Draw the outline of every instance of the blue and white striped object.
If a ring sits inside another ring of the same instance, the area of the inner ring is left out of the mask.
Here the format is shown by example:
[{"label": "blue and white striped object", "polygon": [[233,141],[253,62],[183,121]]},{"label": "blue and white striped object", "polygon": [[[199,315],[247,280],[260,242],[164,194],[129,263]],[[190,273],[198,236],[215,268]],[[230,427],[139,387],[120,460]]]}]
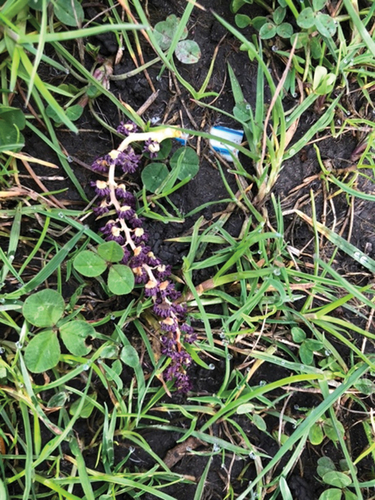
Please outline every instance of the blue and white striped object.
[{"label": "blue and white striped object", "polygon": [[[236,144],[241,144],[243,137],[243,130],[237,130],[221,126],[215,126],[210,128],[210,134],[220,137]],[[233,158],[229,151],[230,151],[237,156],[238,150],[233,146],[228,145],[223,143],[218,140],[214,139],[210,139],[209,142],[211,147],[227,161],[229,162],[233,162]]]}]

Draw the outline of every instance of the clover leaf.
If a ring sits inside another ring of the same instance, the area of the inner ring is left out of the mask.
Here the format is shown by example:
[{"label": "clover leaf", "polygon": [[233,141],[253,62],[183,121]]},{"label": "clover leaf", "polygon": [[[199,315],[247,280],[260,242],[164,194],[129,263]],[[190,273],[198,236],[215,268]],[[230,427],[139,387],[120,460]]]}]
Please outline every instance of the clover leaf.
[{"label": "clover leaf", "polygon": [[25,301],[23,308],[23,314],[26,320],[33,325],[39,327],[50,327],[56,324],[62,316],[64,312],[65,306],[64,300],[58,292],[50,289],[46,289],[29,296]]},{"label": "clover leaf", "polygon": [[61,338],[64,344],[70,353],[76,356],[84,356],[88,354],[91,350],[91,346],[87,346],[85,342],[87,337],[95,335],[95,330],[92,325],[82,320],[73,320],[66,323],[59,328],[60,332]]},{"label": "clover leaf", "polygon": [[107,268],[107,264],[104,258],[97,254],[89,250],[83,250],[76,256],[73,262],[73,266],[78,272],[84,276],[89,277],[96,277],[102,274]]},{"label": "clover leaf", "polygon": [[59,342],[57,337],[57,333],[51,330],[46,330],[41,332],[32,339],[27,346],[25,352],[25,362],[28,369],[34,373],[41,373],[56,366],[59,361],[60,355],[61,354]]}]

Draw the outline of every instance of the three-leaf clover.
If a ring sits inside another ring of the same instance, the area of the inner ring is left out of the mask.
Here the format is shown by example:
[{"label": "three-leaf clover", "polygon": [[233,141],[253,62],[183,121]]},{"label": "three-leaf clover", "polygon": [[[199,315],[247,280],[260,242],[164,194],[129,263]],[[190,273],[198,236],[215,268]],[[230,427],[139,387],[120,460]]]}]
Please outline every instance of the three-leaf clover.
[{"label": "three-leaf clover", "polygon": [[38,328],[43,328],[31,340],[28,344],[25,350],[25,362],[28,369],[34,373],[41,373],[54,367],[58,364],[61,353],[60,345],[58,334],[60,334],[61,339],[68,351],[75,356],[86,356],[90,351],[92,347],[86,344],[87,337],[94,337],[96,333],[92,325],[83,320],[68,317],[64,318],[65,304],[63,297],[56,291],[51,289],[45,289],[30,295],[25,301],[23,307],[23,314],[25,319],[32,325]]},{"label": "three-leaf clover", "polygon": [[74,267],[81,275],[92,278],[98,277],[108,269],[108,278],[107,282],[109,291],[116,295],[124,295],[130,293],[134,287],[134,275],[130,267],[120,263],[124,255],[124,251],[120,245],[114,241],[109,241],[98,246],[95,252],[91,250],[83,250],[77,254],[73,262]]},{"label": "three-leaf clover", "polygon": [[[159,45],[162,50],[168,50],[172,44],[179,27],[180,19],[173,14],[166,18],[166,20],[155,24],[154,35]],[[193,64],[199,61],[201,54],[200,46],[193,40],[186,40],[188,33],[186,26],[180,36],[174,52],[178,60],[186,64]]]}]

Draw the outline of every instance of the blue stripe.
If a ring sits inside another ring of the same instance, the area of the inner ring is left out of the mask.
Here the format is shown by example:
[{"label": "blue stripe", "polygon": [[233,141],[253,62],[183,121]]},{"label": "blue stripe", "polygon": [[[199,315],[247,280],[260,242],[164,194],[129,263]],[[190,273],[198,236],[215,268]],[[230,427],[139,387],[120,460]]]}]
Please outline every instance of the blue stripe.
[{"label": "blue stripe", "polygon": [[231,133],[234,135],[241,136],[242,138],[243,134],[243,131],[231,129],[224,127],[220,126],[216,126],[211,129],[211,133],[215,130],[223,131],[224,132]]}]

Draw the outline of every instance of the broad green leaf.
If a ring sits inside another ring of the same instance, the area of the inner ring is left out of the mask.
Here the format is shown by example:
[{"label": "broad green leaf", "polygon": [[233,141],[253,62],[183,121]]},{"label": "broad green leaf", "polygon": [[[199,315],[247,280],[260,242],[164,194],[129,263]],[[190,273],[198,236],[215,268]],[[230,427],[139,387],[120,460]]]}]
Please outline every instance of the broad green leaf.
[{"label": "broad green leaf", "polygon": [[375,393],[375,384],[372,380],[368,379],[360,379],[354,386],[357,390],[366,395],[370,395]]},{"label": "broad green leaf", "polygon": [[69,395],[67,391],[60,391],[52,396],[48,401],[47,403],[47,407],[49,408],[64,407],[65,404],[69,397]]},{"label": "broad green leaf", "polygon": [[120,358],[124,364],[125,364],[133,368],[137,367],[139,364],[139,359],[138,354],[134,347],[130,345],[125,345],[122,349],[120,354]]},{"label": "broad green leaf", "polygon": [[324,347],[324,345],[320,340],[312,339],[306,339],[305,343],[309,350],[310,349],[312,351],[318,351]]},{"label": "broad green leaf", "polygon": [[293,28],[291,24],[289,23],[282,23],[281,25],[277,26],[277,30],[276,31],[278,36],[279,36],[282,38],[289,39],[292,37],[293,33]]},{"label": "broad green leaf", "polygon": [[101,95],[102,94],[102,90],[94,85],[93,84],[89,84],[86,91],[86,95],[91,99],[95,99]]},{"label": "broad green leaf", "polygon": [[319,65],[315,67],[313,82],[313,90],[316,90],[321,84],[326,77],[328,73],[327,67]]},{"label": "broad green leaf", "polygon": [[336,469],[335,465],[331,458],[327,457],[322,457],[318,459],[318,463],[317,472],[320,477],[323,477],[326,473],[331,471],[335,471]]},{"label": "broad green leaf", "polygon": [[262,27],[262,26],[268,22],[268,18],[262,16],[258,16],[252,19],[252,24],[255,29],[259,31]]},{"label": "broad green leaf", "polygon": [[325,483],[338,488],[343,488],[349,486],[352,482],[350,478],[345,474],[341,472],[335,471],[330,471],[325,474],[322,479]]},{"label": "broad green leaf", "polygon": [[108,281],[108,286],[111,292],[116,295],[124,295],[129,293],[133,290],[134,286],[134,275],[131,269],[127,266],[120,264],[116,264],[111,266],[109,270]]},{"label": "broad green leaf", "polygon": [[[331,419],[327,419],[327,420],[323,422],[323,430],[325,434],[331,441],[335,442],[339,440],[339,438],[337,434],[334,426]],[[336,422],[336,426],[338,429],[338,431],[341,435],[343,437],[345,433],[345,430],[341,422]]]},{"label": "broad green leaf", "polygon": [[171,168],[175,169],[178,165],[180,168],[178,175],[178,180],[182,180],[186,178],[192,178],[196,175],[199,170],[199,158],[196,152],[192,148],[188,147],[184,147],[177,150],[173,155],[170,161]]},{"label": "broad green leaf", "polygon": [[83,112],[83,107],[77,104],[69,107],[66,110],[66,115],[71,121],[75,121],[80,118]]},{"label": "broad green leaf", "polygon": [[253,23],[250,17],[246,15],[242,14],[237,14],[235,17],[235,21],[236,25],[240,28],[245,28]]},{"label": "broad green leaf", "polygon": [[302,343],[306,338],[306,334],[304,330],[302,328],[298,327],[293,327],[291,330],[292,337],[294,342],[298,343]]},{"label": "broad green leaf", "polygon": [[112,367],[111,367],[114,373],[115,373],[119,376],[120,376],[123,370],[123,367],[122,363],[120,359],[116,359],[112,364]]},{"label": "broad green leaf", "polygon": [[199,45],[195,41],[191,40],[186,40],[178,42],[175,51],[175,55],[179,61],[185,64],[194,64],[198,62],[201,56],[201,51]]},{"label": "broad green leaf", "polygon": [[315,23],[317,29],[320,33],[322,35],[325,37],[329,38],[335,35],[337,28],[334,19],[330,16],[326,14],[320,13],[319,12],[316,16]]},{"label": "broad green leaf", "polygon": [[280,25],[283,21],[285,17],[286,13],[286,9],[279,6],[274,11],[273,16],[273,20],[276,25]]},{"label": "broad green leaf", "polygon": [[270,22],[266,22],[260,29],[259,32],[260,38],[264,39],[265,40],[272,38],[276,35],[276,25]]},{"label": "broad green leaf", "polygon": [[239,414],[253,413],[254,409],[254,404],[252,403],[244,403],[237,407],[236,413]]},{"label": "broad green leaf", "polygon": [[60,356],[60,347],[57,335],[54,331],[48,330],[39,333],[30,341],[25,350],[25,363],[28,369],[29,370],[34,373],[41,373],[53,368],[58,364]]},{"label": "broad green leaf", "polygon": [[122,259],[124,255],[124,251],[122,247],[117,242],[113,241],[109,241],[102,244],[97,247],[97,251],[99,256],[107,262],[118,262]]},{"label": "broad green leaf", "polygon": [[327,0],[313,0],[313,7],[314,11],[318,11],[323,9],[325,7]]},{"label": "broad green leaf", "polygon": [[166,159],[169,155],[171,151],[172,147],[172,140],[170,139],[166,139],[160,143],[160,150],[157,155],[157,159],[159,160]]},{"label": "broad green leaf", "polygon": [[82,22],[84,18],[84,14],[83,9],[80,3],[76,0],[54,0],[54,13],[59,20],[64,24],[68,26],[79,27]]},{"label": "broad green leaf", "polygon": [[263,418],[258,414],[254,413],[252,416],[252,420],[255,425],[259,430],[264,432],[267,430],[267,426]]},{"label": "broad green leaf", "polygon": [[7,149],[14,150],[20,150],[24,144],[24,138],[20,131],[25,127],[25,117],[22,111],[8,106],[0,105],[0,147],[2,151]]},{"label": "broad green leaf", "polygon": [[80,91],[80,89],[76,86],[72,84],[64,83],[58,86],[59,91],[64,95],[65,95],[68,97],[72,97],[79,93]]},{"label": "broad green leaf", "polygon": [[303,364],[308,365],[312,365],[314,357],[314,355],[313,351],[309,349],[305,342],[303,342],[300,347],[299,351],[299,355],[301,360]]},{"label": "broad green leaf", "polygon": [[86,345],[85,341],[88,336],[95,335],[95,330],[93,326],[83,320],[73,320],[66,323],[59,328],[62,341],[70,353],[76,356],[84,356],[88,354],[91,350],[91,346]]},{"label": "broad green leaf", "polygon": [[298,49],[299,49],[305,46],[306,46],[309,41],[309,37],[308,33],[304,32],[300,32],[298,33],[294,33],[291,38],[291,43],[293,46],[295,42],[295,38],[297,38],[297,41],[295,46],[297,50]]},{"label": "broad green leaf", "polygon": [[[96,401],[97,397],[97,393],[94,393],[89,396],[86,397],[80,412],[79,415],[80,418],[89,418],[95,406],[93,401]],[[81,398],[79,398],[75,401],[74,401],[69,410],[69,413],[73,416],[76,414],[77,410],[80,405],[81,401]]]},{"label": "broad green leaf", "polygon": [[236,119],[241,122],[247,122],[251,120],[251,112],[250,105],[245,101],[241,103],[237,103],[233,109],[233,113]]},{"label": "broad green leaf", "polygon": [[55,325],[62,316],[64,312],[65,306],[64,300],[60,294],[57,291],[49,289],[45,289],[31,295],[25,300],[23,308],[23,314],[26,320],[30,322],[33,325],[39,327],[49,327]]},{"label": "broad green leaf", "polygon": [[[168,16],[165,21],[162,21],[156,24],[154,30],[154,35],[159,45],[162,50],[167,50],[171,45],[176,32],[177,32],[178,26],[180,19],[173,14]],[[187,36],[188,32],[186,27],[181,35],[179,40],[184,40]]]},{"label": "broad green leaf", "polygon": [[144,168],[141,175],[142,182],[146,190],[150,192],[155,193],[159,189],[161,185],[169,175],[169,171],[167,167],[162,163],[151,163]]},{"label": "broad green leaf", "polygon": [[358,498],[357,494],[354,493],[347,489],[345,489],[344,492],[344,496],[345,500],[358,500]]},{"label": "broad green leaf", "polygon": [[[74,105],[69,107],[65,110],[65,113],[66,117],[73,121],[77,120],[82,115],[83,111],[83,110],[82,106],[78,105]],[[53,119],[56,124],[60,124],[63,123],[60,116],[58,114],[55,110],[51,105],[47,105],[46,112],[48,116],[52,119]]]},{"label": "broad green leaf", "polygon": [[324,434],[322,429],[319,423],[314,423],[309,430],[309,439],[312,445],[317,445],[321,444],[324,438]]},{"label": "broad green leaf", "polygon": [[331,488],[327,490],[320,495],[319,500],[340,500],[342,496],[342,491],[338,489],[334,488]]},{"label": "broad green leaf", "polygon": [[303,9],[299,16],[298,15],[297,22],[298,26],[299,26],[304,29],[308,29],[314,26],[315,24],[315,15],[311,7],[306,7],[308,8]]},{"label": "broad green leaf", "polygon": [[109,344],[100,349],[100,358],[105,359],[116,359],[118,356],[119,352],[119,348],[117,345],[113,344]]},{"label": "broad green leaf", "polygon": [[232,12],[235,13],[244,5],[246,5],[246,3],[252,3],[252,0],[251,1],[251,2],[247,0],[232,0],[231,7]]},{"label": "broad green leaf", "polygon": [[25,115],[20,109],[0,104],[0,119],[7,121],[12,124],[16,127],[21,130],[25,127],[26,123]]},{"label": "broad green leaf", "polygon": [[107,268],[107,264],[105,260],[97,254],[89,250],[84,250],[79,253],[75,256],[73,263],[74,268],[82,275],[88,277],[96,277],[102,274]]}]

